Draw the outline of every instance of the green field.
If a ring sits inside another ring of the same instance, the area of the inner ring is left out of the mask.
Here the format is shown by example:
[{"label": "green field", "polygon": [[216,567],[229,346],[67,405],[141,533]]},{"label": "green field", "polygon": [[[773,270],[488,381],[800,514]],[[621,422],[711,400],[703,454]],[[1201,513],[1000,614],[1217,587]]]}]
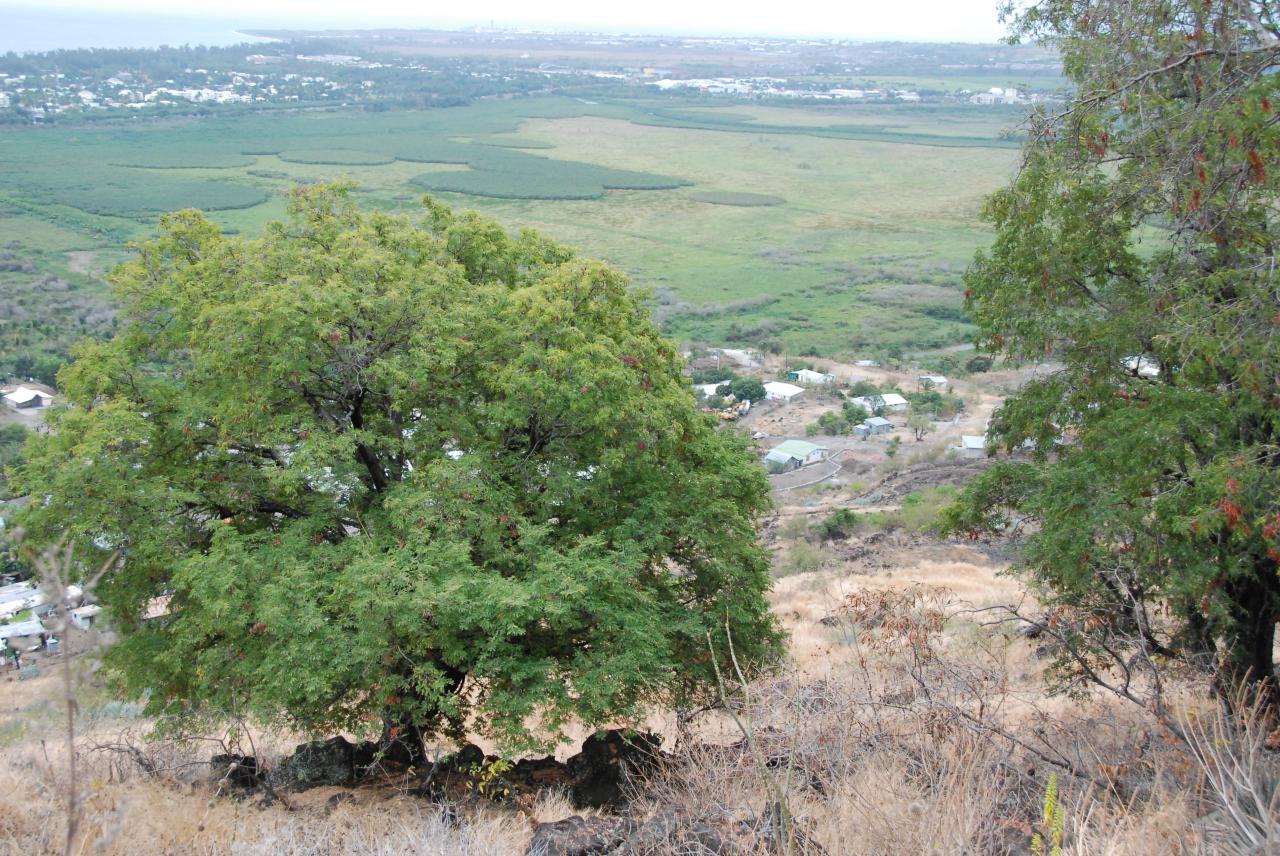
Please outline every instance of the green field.
[{"label": "green field", "polygon": [[[411,210],[426,190],[457,206],[480,208],[513,228],[531,226],[624,268],[654,295],[655,313],[672,334],[684,340],[777,344],[793,353],[862,354],[944,347],[964,340],[971,332],[960,311],[959,274],[988,234],[976,219],[982,197],[1006,182],[1017,164],[1018,143],[1005,131],[1017,122],[1017,111],[986,107],[918,105],[767,105],[670,99],[590,103],[568,97],[488,101],[461,108],[376,113],[353,111],[279,113],[91,127],[18,128],[0,131],[0,245],[17,257],[26,255],[79,290],[98,291],[87,258],[112,259],[127,241],[149,235],[163,211],[189,206],[203,208],[227,230],[251,233],[283,211],[282,191],[293,183],[354,179],[364,205],[389,210]],[[38,293],[27,275],[0,273],[0,297]]]}]

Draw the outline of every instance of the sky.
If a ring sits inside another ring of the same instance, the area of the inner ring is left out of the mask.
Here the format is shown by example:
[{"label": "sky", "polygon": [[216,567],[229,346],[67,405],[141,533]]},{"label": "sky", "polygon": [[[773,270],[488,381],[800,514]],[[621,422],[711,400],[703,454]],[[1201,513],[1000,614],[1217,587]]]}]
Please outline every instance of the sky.
[{"label": "sky", "polygon": [[[332,27],[437,27],[488,26],[640,33],[745,34],[935,41],[996,41],[1004,32],[997,18],[997,0],[842,0],[791,0],[787,2],[752,0],[647,0],[630,3],[609,3],[604,0],[479,0],[463,3],[422,0],[220,0],[215,4],[160,0],[46,0],[38,4],[42,10],[90,11],[172,16],[186,14],[207,20],[215,17],[237,27],[318,29]],[[5,9],[30,8],[36,3],[0,1],[0,27]]]}]

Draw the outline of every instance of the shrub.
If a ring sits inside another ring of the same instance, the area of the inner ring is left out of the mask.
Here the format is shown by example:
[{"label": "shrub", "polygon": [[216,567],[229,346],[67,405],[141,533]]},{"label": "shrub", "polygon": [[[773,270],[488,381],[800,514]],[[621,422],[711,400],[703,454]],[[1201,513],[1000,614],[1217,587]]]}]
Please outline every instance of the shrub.
[{"label": "shrub", "polygon": [[820,433],[835,436],[846,436],[852,434],[855,427],[867,419],[870,415],[863,407],[850,403],[846,403],[840,412],[829,411],[821,415],[816,422],[806,427],[806,435],[813,436]]},{"label": "shrub", "polygon": [[983,355],[979,355],[971,358],[965,363],[965,370],[971,373],[982,373],[990,371],[994,362],[991,357]]},{"label": "shrub", "polygon": [[935,527],[940,513],[959,493],[956,487],[949,485],[924,488],[922,491],[910,494],[903,499],[899,517],[904,528],[920,532],[931,530]]},{"label": "shrub", "polygon": [[835,510],[813,527],[816,534],[823,540],[835,540],[844,539],[868,528],[868,515],[848,508],[840,508]]},{"label": "shrub", "polygon": [[729,367],[720,367],[716,368],[700,369],[692,371],[691,376],[692,382],[696,384],[705,384],[722,381],[730,381],[737,377],[736,373]]},{"label": "shrub", "polygon": [[754,403],[764,399],[766,395],[766,391],[762,382],[755,378],[738,377],[732,380],[727,384],[721,386],[718,390],[722,395],[726,392],[725,387],[729,387],[727,391],[739,400],[747,399]]},{"label": "shrub", "polygon": [[824,568],[832,557],[829,551],[820,546],[802,540],[794,543],[783,555],[775,567],[775,576],[786,576],[816,572]]}]

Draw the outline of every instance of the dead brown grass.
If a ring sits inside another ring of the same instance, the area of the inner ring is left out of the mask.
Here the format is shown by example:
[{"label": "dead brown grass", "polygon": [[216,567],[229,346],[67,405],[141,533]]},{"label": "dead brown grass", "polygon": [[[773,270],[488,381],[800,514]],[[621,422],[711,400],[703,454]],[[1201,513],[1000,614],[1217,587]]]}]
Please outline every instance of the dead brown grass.
[{"label": "dead brown grass", "polygon": [[[1171,674],[1166,699],[1190,741],[1180,740],[1143,709],[1097,692],[1074,699],[1044,695],[1042,643],[1022,637],[1015,625],[991,623],[986,608],[1026,600],[1023,592],[981,548],[891,532],[875,543],[875,562],[855,562],[830,545],[821,568],[780,578],[771,596],[773,608],[791,634],[790,659],[778,675],[751,684],[748,698],[728,683],[730,702],[757,744],[753,753],[732,718],[714,711],[699,719],[658,776],[636,791],[634,817],[669,819],[666,836],[653,842],[652,853],[692,853],[685,830],[712,829],[764,853],[779,842],[767,826],[780,792],[800,837],[790,852],[879,855],[1029,854],[1050,775],[1058,777],[1067,821],[1064,854],[1259,856],[1280,849],[1280,759],[1263,745],[1266,729],[1249,722],[1226,723],[1195,676]],[[210,784],[207,760],[215,744],[145,741],[150,723],[96,686],[91,649],[72,660],[77,701],[81,823],[76,854],[523,854],[536,824],[578,814],[563,793],[547,792],[530,801],[500,805],[477,799],[446,808],[415,797],[391,782],[349,790],[320,788],[277,801],[261,794],[230,794]],[[66,821],[67,757],[60,714],[64,689],[53,658],[34,681],[0,673],[0,853],[61,853]],[[288,752],[299,735],[255,734],[256,751],[269,762]],[[676,737],[671,715],[656,713],[647,726]],[[154,771],[141,767],[133,750],[141,751]],[[792,545],[803,538],[798,528],[783,540]]]}]

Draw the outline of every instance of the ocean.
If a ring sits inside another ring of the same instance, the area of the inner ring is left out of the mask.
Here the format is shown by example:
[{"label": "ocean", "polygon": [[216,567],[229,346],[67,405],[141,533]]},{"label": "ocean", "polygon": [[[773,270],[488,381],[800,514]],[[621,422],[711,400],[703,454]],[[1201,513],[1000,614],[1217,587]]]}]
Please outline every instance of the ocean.
[{"label": "ocean", "polygon": [[237,26],[253,29],[254,23],[221,19],[129,12],[46,10],[27,7],[12,7],[0,4],[0,54],[10,52],[23,53],[82,48],[149,48],[188,45],[223,46],[244,43],[267,43],[272,39],[246,35],[237,31]]}]

